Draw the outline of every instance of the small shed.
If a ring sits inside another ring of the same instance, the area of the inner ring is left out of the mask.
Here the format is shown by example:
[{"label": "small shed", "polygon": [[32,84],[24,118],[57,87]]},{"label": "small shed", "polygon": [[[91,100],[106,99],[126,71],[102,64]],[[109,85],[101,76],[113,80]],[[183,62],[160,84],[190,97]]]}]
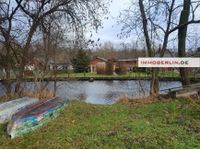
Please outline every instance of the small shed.
[{"label": "small shed", "polygon": [[104,72],[106,68],[107,59],[105,59],[100,57],[97,57],[93,58],[90,62],[90,72],[97,72],[97,70],[98,68],[103,69]]}]

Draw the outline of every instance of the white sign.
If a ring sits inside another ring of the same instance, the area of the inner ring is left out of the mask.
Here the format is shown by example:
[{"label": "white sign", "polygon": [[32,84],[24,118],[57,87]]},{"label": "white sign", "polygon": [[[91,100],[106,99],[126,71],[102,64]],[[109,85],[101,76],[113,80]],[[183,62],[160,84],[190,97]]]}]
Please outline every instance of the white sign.
[{"label": "white sign", "polygon": [[148,58],[144,57],[146,58],[140,57],[142,58],[138,58],[138,67],[200,67],[200,58],[191,58],[187,57],[186,59],[186,57],[182,58],[178,57],[170,58],[165,57],[161,58]]}]

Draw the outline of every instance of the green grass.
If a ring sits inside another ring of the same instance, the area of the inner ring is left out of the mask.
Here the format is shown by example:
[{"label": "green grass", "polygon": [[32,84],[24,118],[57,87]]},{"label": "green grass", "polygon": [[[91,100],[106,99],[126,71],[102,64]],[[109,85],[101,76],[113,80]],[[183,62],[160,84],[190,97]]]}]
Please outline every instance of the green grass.
[{"label": "green grass", "polygon": [[[112,78],[117,77],[145,77],[149,75],[143,72],[131,72],[129,73],[128,73],[124,75],[102,75],[94,73],[70,73],[70,77],[98,77],[96,78],[101,77],[114,77]],[[63,73],[57,75],[60,77],[67,76],[67,74]]]},{"label": "green grass", "polygon": [[6,149],[36,148],[74,148],[78,149],[82,148],[107,149],[118,148],[120,149],[131,148],[135,149],[140,148],[155,149],[166,148],[170,149],[174,148],[181,149],[200,149],[200,135],[195,130],[200,127],[200,105],[193,102],[194,101],[182,99],[183,100],[177,100],[161,101],[146,105],[134,107],[120,104],[110,105],[93,105],[78,101],[72,101],[68,107],[62,112],[60,116],[47,124],[41,129],[26,135],[22,138],[18,138],[11,140],[5,133],[6,125],[0,125],[0,148]]},{"label": "green grass", "polygon": [[[122,75],[116,75],[118,74],[112,75],[102,75],[95,73],[88,72],[86,73],[75,73],[73,72],[67,73],[67,71],[58,71],[56,75],[59,78],[82,78],[87,77],[92,78],[112,78],[110,79],[119,78],[144,78],[148,77],[147,78],[151,77],[151,74],[146,72],[141,72],[137,71],[133,72],[127,72],[126,74]],[[175,72],[160,72],[159,75],[159,77],[174,78],[178,78],[180,77],[179,73]],[[37,72],[32,73],[35,75],[31,76],[26,76],[26,78],[33,78],[37,77],[41,78],[42,76],[43,75]],[[45,78],[54,77],[54,73],[53,72],[49,72],[45,74],[43,74]],[[17,78],[13,74],[11,78],[13,79]],[[0,78],[4,78],[1,76],[0,74]],[[195,77],[191,75],[190,75],[190,77]]]},{"label": "green grass", "polygon": [[[146,72],[141,72],[137,71],[131,72],[127,72],[126,74],[122,75],[100,75],[96,73],[86,72],[88,73],[76,73],[72,72],[68,73],[67,71],[58,71],[56,75],[59,78],[82,78],[86,77],[93,78],[103,78],[101,79],[108,78],[112,79],[119,78],[125,79],[134,78],[147,78],[151,77],[151,74]],[[179,72],[169,71],[168,72],[160,71],[159,76],[161,78],[180,78],[180,76]],[[41,78],[42,76],[43,75],[44,77],[45,78],[54,77],[54,73],[52,72],[47,72],[46,74],[41,74],[35,71],[35,72],[32,73],[35,75],[31,76],[26,76],[27,79],[35,78],[36,77]],[[192,78],[200,78],[200,75],[192,73],[193,74],[189,74],[189,77]],[[16,77],[14,73],[12,73],[11,78],[12,79],[16,79]],[[0,79],[6,78],[4,77],[0,71]]]},{"label": "green grass", "polygon": [[160,77],[178,77],[176,78],[180,77],[180,74],[177,72],[172,71],[166,72],[162,72],[162,70],[159,74]]},{"label": "green grass", "polygon": [[[109,78],[107,77],[112,78],[128,78],[132,77],[130,78],[145,77],[151,77],[151,74],[149,74],[145,72],[128,72],[127,74],[121,75],[101,75],[94,73],[90,73],[91,72],[87,73],[71,73],[70,72],[69,77],[74,78],[89,77],[104,78]],[[159,76],[162,77],[179,77],[179,73],[175,72],[160,72]],[[60,77],[68,77],[68,74],[66,73],[58,73],[57,76]]]}]

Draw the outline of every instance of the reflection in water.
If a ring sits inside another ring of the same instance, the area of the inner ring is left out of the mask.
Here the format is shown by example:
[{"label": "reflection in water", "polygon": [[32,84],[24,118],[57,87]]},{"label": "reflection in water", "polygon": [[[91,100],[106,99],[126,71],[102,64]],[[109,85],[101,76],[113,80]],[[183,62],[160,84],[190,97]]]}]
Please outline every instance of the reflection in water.
[{"label": "reflection in water", "polygon": [[[92,82],[86,81],[61,81],[57,82],[57,96],[60,96],[64,98],[73,99],[80,99],[85,100],[85,102],[97,104],[112,104],[117,101],[118,98],[123,96],[136,97],[143,96],[147,96],[149,93],[150,82],[146,80],[133,80],[129,81],[96,81]],[[161,81],[160,84],[160,88],[161,90],[175,87],[179,87],[181,86],[181,82],[175,81],[174,82],[170,81]],[[26,84],[26,90],[34,90],[34,83],[28,82]],[[49,89],[53,89],[53,81],[48,84]],[[5,91],[1,91],[0,95],[1,93]],[[0,88],[2,88],[1,84]]]},{"label": "reflection in water", "polygon": [[[57,95],[62,97],[69,98],[85,99],[85,101],[89,103],[100,104],[111,104],[117,101],[118,98],[122,96],[136,97],[149,95],[149,92],[150,82],[146,80],[139,81],[133,80],[129,81],[96,81],[92,82],[84,81],[76,81],[60,82],[57,84],[61,84],[58,90]],[[181,82],[176,81],[174,82],[164,81],[166,82],[160,82],[160,88],[161,90],[174,87],[178,87],[181,86]]]}]

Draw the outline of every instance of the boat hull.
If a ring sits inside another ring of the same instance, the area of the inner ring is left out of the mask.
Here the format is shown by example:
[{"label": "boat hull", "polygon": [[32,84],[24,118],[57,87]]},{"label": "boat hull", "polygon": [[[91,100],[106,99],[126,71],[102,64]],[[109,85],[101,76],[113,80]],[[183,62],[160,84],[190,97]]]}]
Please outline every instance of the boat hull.
[{"label": "boat hull", "polygon": [[0,124],[6,123],[10,121],[13,115],[21,109],[29,105],[30,105],[39,101],[39,99],[27,97],[22,97],[24,98],[21,98],[13,100],[6,102],[0,104]]},{"label": "boat hull", "polygon": [[[41,101],[35,104],[36,105],[29,106],[15,114],[12,119],[8,125],[7,130],[8,135],[12,138],[23,136],[23,135],[33,131],[42,126],[51,120],[57,117],[67,104],[67,103],[66,99],[65,101],[58,98],[53,98],[55,99],[44,100],[46,101]],[[61,100],[60,101],[60,102],[57,101]]]}]

